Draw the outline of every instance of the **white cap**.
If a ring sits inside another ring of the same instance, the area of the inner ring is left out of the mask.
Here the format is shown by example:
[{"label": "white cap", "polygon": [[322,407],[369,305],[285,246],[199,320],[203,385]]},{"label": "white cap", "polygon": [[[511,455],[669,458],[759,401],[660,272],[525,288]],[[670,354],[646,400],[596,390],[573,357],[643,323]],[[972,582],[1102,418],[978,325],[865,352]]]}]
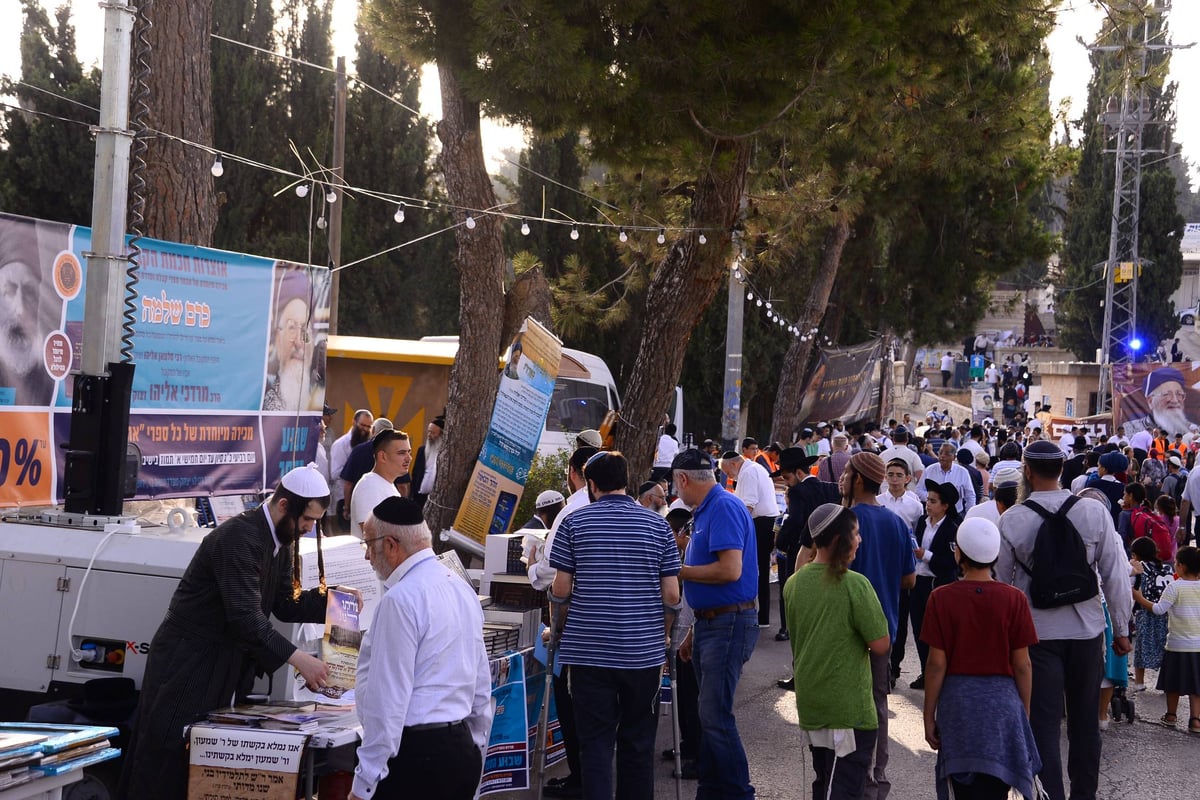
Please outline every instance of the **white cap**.
[{"label": "white cap", "polygon": [[684,503],[681,499],[675,499],[667,508],[667,512],[679,510],[691,512],[691,508]]},{"label": "white cap", "polygon": [[957,534],[957,545],[961,552],[977,564],[990,564],[997,559],[1000,547],[1000,533],[996,525],[989,520],[981,517],[974,517],[965,520],[960,524]]},{"label": "white cap", "polygon": [[1177,456],[1172,455],[1167,459],[1169,463],[1177,467],[1182,467],[1182,463],[1181,459]]},{"label": "white cap", "polygon": [[535,501],[535,509],[541,509],[555,504],[564,502],[564,496],[560,492],[553,490],[547,490],[538,494]]},{"label": "white cap", "polygon": [[577,435],[576,439],[581,445],[601,448],[603,444],[602,438],[598,430],[593,429],[584,429]]},{"label": "white cap", "polygon": [[280,483],[285,489],[302,498],[315,499],[329,496],[330,492],[328,484],[315,463],[311,463],[307,465],[294,468],[281,477]]}]

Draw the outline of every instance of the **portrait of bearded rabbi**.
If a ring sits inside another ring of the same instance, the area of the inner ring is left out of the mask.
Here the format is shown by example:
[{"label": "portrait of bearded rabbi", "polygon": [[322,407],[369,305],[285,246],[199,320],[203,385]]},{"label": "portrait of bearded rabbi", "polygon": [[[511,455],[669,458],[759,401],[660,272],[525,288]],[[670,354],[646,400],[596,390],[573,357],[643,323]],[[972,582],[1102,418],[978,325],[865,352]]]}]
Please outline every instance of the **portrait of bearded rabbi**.
[{"label": "portrait of bearded rabbi", "polygon": [[1187,433],[1194,422],[1188,419],[1187,410],[1189,402],[1195,400],[1193,393],[1186,389],[1186,381],[1181,371],[1173,367],[1161,367],[1146,375],[1144,393],[1150,411],[1146,416],[1131,421],[1127,428],[1133,432],[1143,429],[1161,428],[1168,436]]}]

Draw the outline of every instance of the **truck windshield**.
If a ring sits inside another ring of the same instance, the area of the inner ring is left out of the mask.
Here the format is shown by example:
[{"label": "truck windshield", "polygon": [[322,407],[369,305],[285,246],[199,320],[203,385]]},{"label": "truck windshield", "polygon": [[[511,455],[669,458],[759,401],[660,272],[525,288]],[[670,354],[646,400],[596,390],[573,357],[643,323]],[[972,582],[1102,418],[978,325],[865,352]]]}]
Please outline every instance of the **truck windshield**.
[{"label": "truck windshield", "polygon": [[546,430],[552,432],[577,432],[588,428],[599,429],[609,409],[607,391],[605,386],[569,378],[560,378],[556,382],[546,422]]}]

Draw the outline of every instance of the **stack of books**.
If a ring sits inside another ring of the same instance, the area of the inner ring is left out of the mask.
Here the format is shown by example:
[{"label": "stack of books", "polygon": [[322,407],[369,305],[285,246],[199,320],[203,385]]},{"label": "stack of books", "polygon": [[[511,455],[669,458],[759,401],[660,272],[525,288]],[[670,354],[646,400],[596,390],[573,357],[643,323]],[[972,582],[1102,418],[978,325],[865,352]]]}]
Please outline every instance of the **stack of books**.
[{"label": "stack of books", "polygon": [[310,733],[317,729],[320,721],[326,717],[324,713],[316,713],[316,703],[301,701],[280,701],[272,704],[244,704],[214,711],[208,714],[208,721],[215,724],[251,727],[269,730],[277,730]]},{"label": "stack of books", "polygon": [[0,740],[9,743],[0,753],[0,763],[7,765],[0,768],[4,776],[0,781],[0,788],[6,788],[38,777],[58,775],[118,757],[122,751],[110,746],[110,738],[118,735],[119,731],[114,727],[39,723],[0,723]]}]

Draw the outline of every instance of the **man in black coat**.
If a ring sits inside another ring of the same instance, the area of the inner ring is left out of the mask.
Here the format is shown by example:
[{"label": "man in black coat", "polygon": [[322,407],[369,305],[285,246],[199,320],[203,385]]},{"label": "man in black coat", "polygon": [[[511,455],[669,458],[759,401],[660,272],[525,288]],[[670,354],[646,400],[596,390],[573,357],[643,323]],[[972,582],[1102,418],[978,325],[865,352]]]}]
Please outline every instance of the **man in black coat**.
[{"label": "man in black coat", "polygon": [[267,504],[225,522],[203,539],[175,591],[165,617],[151,643],[138,710],[118,792],[120,798],[177,800],[186,797],[187,761],[183,735],[184,727],[203,718],[208,712],[241,699],[251,690],[255,675],[272,673],[285,663],[291,664],[312,688],[322,687],[328,679],[328,668],[319,659],[300,650],[271,625],[270,614],[285,622],[323,622],[327,605],[323,587],[302,591],[293,582],[293,544],[322,518],[330,500],[328,485],[314,465],[295,469],[284,475]]}]

